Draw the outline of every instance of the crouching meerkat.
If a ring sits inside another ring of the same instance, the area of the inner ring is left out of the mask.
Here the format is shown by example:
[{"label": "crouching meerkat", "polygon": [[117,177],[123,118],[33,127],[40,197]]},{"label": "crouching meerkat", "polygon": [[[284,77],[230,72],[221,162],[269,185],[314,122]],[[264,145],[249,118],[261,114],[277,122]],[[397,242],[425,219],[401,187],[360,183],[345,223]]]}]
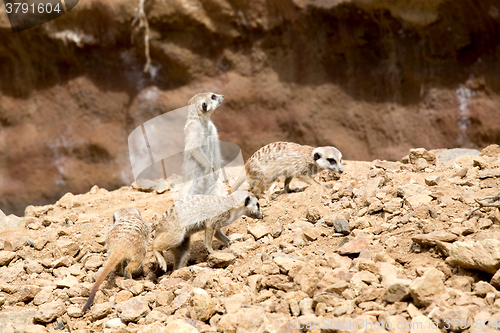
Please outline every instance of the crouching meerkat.
[{"label": "crouching meerkat", "polygon": [[205,230],[205,245],[209,254],[214,252],[212,244],[214,234],[226,247],[230,244],[229,238],[219,229],[230,224],[242,215],[258,219],[263,219],[258,200],[253,194],[246,191],[237,191],[228,196],[222,197],[203,195],[188,196],[178,201],[163,214],[155,229],[156,234],[153,243],[153,252],[162,270],[166,272],[167,266],[161,251],[172,250],[174,257],[174,271],[187,265],[191,235],[199,231]]},{"label": "crouching meerkat", "polygon": [[221,166],[221,155],[219,139],[217,130],[210,117],[216,108],[222,103],[224,96],[208,92],[198,94],[191,98],[188,104],[188,114],[186,123],[184,129],[185,138],[184,159],[182,167],[182,178],[184,185],[180,191],[180,198],[190,195],[200,194],[215,195],[219,196],[224,195],[224,188],[217,183]]},{"label": "crouching meerkat", "polygon": [[[245,170],[246,176],[251,192],[260,197],[264,197],[269,198],[264,193],[278,177],[285,176],[284,191],[286,193],[290,192],[289,184],[293,178],[297,178],[305,182],[310,185],[320,184],[311,177],[322,170],[330,170],[339,173],[343,172],[342,153],[336,148],[331,146],[319,147],[315,148],[310,146],[287,142],[274,142],[261,148],[252,155],[245,164]],[[231,192],[237,190],[245,180],[245,174],[242,174],[232,187]]]},{"label": "crouching meerkat", "polygon": [[126,278],[131,278],[133,273],[139,271],[146,254],[150,231],[149,225],[141,216],[139,211],[133,208],[123,208],[116,211],[113,215],[113,225],[106,235],[105,239],[107,250],[109,257],[106,264],[102,270],[92,288],[88,299],[81,312],[86,311],[92,304],[97,291],[100,285],[111,271],[120,265],[120,269]]}]

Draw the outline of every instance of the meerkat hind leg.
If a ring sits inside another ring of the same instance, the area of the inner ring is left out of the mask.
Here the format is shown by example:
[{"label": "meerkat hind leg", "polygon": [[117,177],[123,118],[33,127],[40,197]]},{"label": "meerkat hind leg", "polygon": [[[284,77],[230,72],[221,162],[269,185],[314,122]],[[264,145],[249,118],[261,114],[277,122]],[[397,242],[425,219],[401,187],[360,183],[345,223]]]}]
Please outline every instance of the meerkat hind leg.
[{"label": "meerkat hind leg", "polygon": [[132,279],[132,275],[133,273],[138,271],[141,266],[142,262],[142,260],[138,260],[141,258],[137,258],[136,260],[131,260],[128,264],[124,269],[124,277],[128,279]]},{"label": "meerkat hind leg", "polygon": [[230,245],[230,241],[228,237],[219,229],[218,228],[215,232],[215,237],[223,243],[226,247]]},{"label": "meerkat hind leg", "polygon": [[212,246],[213,238],[216,231],[214,225],[208,221],[207,222],[207,223],[205,231],[205,245],[208,253],[211,254],[215,251],[213,249]]},{"label": "meerkat hind leg", "polygon": [[293,177],[286,177],[284,183],[284,193],[289,193],[293,190],[290,190],[289,185]]}]

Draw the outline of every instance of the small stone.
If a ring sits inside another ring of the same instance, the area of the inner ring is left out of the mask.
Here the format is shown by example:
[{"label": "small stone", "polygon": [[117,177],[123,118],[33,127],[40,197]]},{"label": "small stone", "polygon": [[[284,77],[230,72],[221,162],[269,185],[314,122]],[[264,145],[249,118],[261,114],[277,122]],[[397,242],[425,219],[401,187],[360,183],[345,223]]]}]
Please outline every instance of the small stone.
[{"label": "small stone", "polygon": [[386,290],[383,297],[383,300],[389,303],[392,303],[404,301],[406,299],[410,296],[410,290],[408,285],[400,282],[396,282],[392,284],[386,289]]},{"label": "small stone", "polygon": [[109,302],[103,302],[105,303],[94,304],[91,309],[90,313],[89,317],[90,315],[91,320],[95,321],[101,319],[105,317],[112,312],[112,308]]},{"label": "small stone", "polygon": [[421,158],[427,161],[427,163],[434,165],[436,164],[436,155],[427,151],[425,148],[417,148],[415,149],[410,149],[409,156],[408,154],[410,163],[415,164],[419,158]]},{"label": "small stone", "polygon": [[269,228],[265,225],[263,223],[259,223],[255,225],[248,228],[248,232],[257,240],[269,234],[270,232]]},{"label": "small stone", "polygon": [[164,322],[167,320],[168,316],[163,312],[155,309],[156,310],[152,310],[146,317],[145,320],[146,324],[151,324],[157,322]]},{"label": "small stone", "polygon": [[75,318],[81,317],[85,314],[81,311],[82,307],[80,306],[75,305],[71,305],[67,308],[66,312],[70,317]]},{"label": "small stone", "polygon": [[382,211],[384,208],[384,204],[378,200],[377,200],[370,204],[367,211],[367,214],[373,214]]},{"label": "small stone", "polygon": [[163,332],[187,333],[198,333],[198,330],[191,325],[185,322],[184,320],[180,319],[176,319],[167,324]]},{"label": "small stone", "polygon": [[410,326],[410,333],[439,333],[441,332],[436,323],[432,322],[427,316],[422,315],[418,315],[413,318],[412,319]]},{"label": "small stone", "polygon": [[500,289],[500,268],[493,276],[491,279],[490,284],[495,287],[495,288]]},{"label": "small stone", "polygon": [[114,318],[104,323],[104,327],[107,328],[123,328],[127,326],[125,322],[124,322],[119,318]]},{"label": "small stone", "polygon": [[210,254],[207,259],[208,266],[214,268],[223,268],[228,266],[234,263],[236,259],[236,256],[230,253],[222,252],[215,252],[211,254]]},{"label": "small stone", "polygon": [[412,237],[412,241],[420,245],[427,246],[431,246],[435,245],[437,241],[444,242],[453,242],[458,239],[458,235],[442,230],[438,231],[435,231],[427,234],[423,234],[417,235]]},{"label": "small stone", "polygon": [[473,291],[476,296],[484,298],[489,292],[491,292],[496,293],[496,289],[491,285],[488,283],[484,281],[480,281],[476,283],[476,284]]},{"label": "small stone", "polygon": [[75,261],[73,257],[63,257],[51,263],[51,267],[54,268],[65,267],[69,267],[74,264]]},{"label": "small stone", "polygon": [[84,267],[92,271],[94,271],[101,267],[103,263],[102,257],[99,255],[91,255],[86,261],[84,265]]},{"label": "small stone", "polygon": [[349,241],[341,246],[335,251],[341,255],[358,254],[363,251],[368,249],[368,242],[365,238],[361,237],[358,237],[354,239],[350,241]]},{"label": "small stone", "polygon": [[310,207],[307,212],[306,214],[306,218],[309,222],[314,223],[316,223],[320,218],[321,220],[321,215],[319,211],[316,207]]},{"label": "small stone", "polygon": [[320,237],[323,232],[322,228],[320,227],[314,227],[310,228],[306,228],[302,229],[304,235],[309,241],[313,241]]},{"label": "small stone", "polygon": [[332,223],[336,233],[340,233],[344,235],[349,235],[351,231],[349,227],[348,222],[345,220],[333,220]]},{"label": "small stone", "polygon": [[97,194],[99,191],[99,187],[96,185],[94,185],[89,192],[91,194]]},{"label": "small stone", "polygon": [[472,284],[474,283],[474,279],[472,277],[466,276],[454,275],[447,280],[445,284],[449,287],[455,289],[459,290],[463,292],[471,292],[472,288]]},{"label": "small stone", "polygon": [[405,198],[405,202],[413,209],[417,209],[416,208],[421,205],[425,205],[429,204],[432,200],[432,197],[428,195],[424,194],[419,194],[421,195],[416,195]]},{"label": "small stone", "polygon": [[17,295],[17,301],[20,302],[29,302],[34,299],[36,295],[40,292],[41,288],[39,286],[31,285],[24,285],[18,290]]},{"label": "small stone", "polygon": [[313,305],[313,300],[310,298],[304,298],[299,302],[299,306],[301,314],[302,315],[314,314]]},{"label": "small stone", "polygon": [[410,288],[410,292],[412,297],[414,301],[417,306],[427,306],[431,304],[435,299],[438,295],[445,293],[446,290],[443,282],[444,274],[435,268],[431,268],[425,272],[424,275],[416,279],[411,283]]},{"label": "small stone", "polygon": [[66,308],[64,302],[60,300],[59,300],[43,304],[39,306],[37,311],[34,316],[34,323],[49,323],[61,316],[65,313]]},{"label": "small stone", "polygon": [[494,157],[498,156],[500,153],[500,146],[497,144],[492,144],[482,149],[479,155],[479,156],[483,156]]},{"label": "small stone", "polygon": [[4,266],[9,264],[16,256],[16,254],[15,252],[7,251],[0,251],[0,266]]},{"label": "small stone", "polygon": [[63,256],[69,256],[73,257],[78,253],[80,248],[79,244],[69,239],[58,239],[56,243],[56,247],[60,250]]},{"label": "small stone", "polygon": [[463,178],[467,175],[468,169],[469,168],[461,168],[452,175],[451,178],[460,177],[458,178]]},{"label": "small stone", "polygon": [[59,288],[71,288],[77,285],[79,285],[79,281],[78,280],[75,276],[69,275],[68,275],[61,279],[56,281],[56,286]]},{"label": "small stone", "polygon": [[486,239],[470,243],[456,241],[452,244],[450,252],[450,261],[459,266],[469,269],[474,269],[483,271],[494,275],[500,267],[500,240],[494,239]]},{"label": "small stone", "polygon": [[191,299],[192,308],[190,312],[191,318],[195,320],[206,321],[210,319],[216,311],[213,303],[211,298],[204,289],[196,288],[193,291],[193,296]]},{"label": "small stone", "polygon": [[426,185],[431,186],[437,186],[441,179],[440,176],[436,175],[432,175],[434,176],[429,176],[425,178],[425,181]]},{"label": "small stone", "polygon": [[126,322],[137,322],[140,318],[144,316],[150,311],[147,300],[143,296],[139,296],[131,299],[122,303],[115,305],[121,319]]}]

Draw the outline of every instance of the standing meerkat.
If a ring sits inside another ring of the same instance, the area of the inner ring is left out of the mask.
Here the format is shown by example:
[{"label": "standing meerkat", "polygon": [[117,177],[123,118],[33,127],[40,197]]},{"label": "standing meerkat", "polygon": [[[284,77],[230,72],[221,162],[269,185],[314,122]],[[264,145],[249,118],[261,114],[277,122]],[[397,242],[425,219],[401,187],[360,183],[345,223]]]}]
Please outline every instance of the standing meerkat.
[{"label": "standing meerkat", "polygon": [[113,215],[113,225],[106,235],[105,240],[109,257],[106,264],[102,270],[92,288],[88,299],[81,312],[86,311],[92,304],[96,293],[100,285],[111,271],[119,265],[125,278],[132,278],[132,274],[140,269],[146,254],[150,231],[149,225],[141,216],[139,211],[133,208],[123,208],[116,211]]},{"label": "standing meerkat", "polygon": [[224,189],[217,182],[222,162],[221,157],[220,145],[217,130],[210,117],[216,108],[222,103],[225,96],[207,92],[198,94],[191,98],[188,104],[188,114],[186,123],[184,129],[185,138],[184,159],[182,167],[182,177],[184,184],[180,191],[180,198],[190,195],[201,194],[224,195]]},{"label": "standing meerkat", "polygon": [[189,253],[190,239],[191,235],[199,231],[205,230],[205,245],[209,254],[213,253],[212,243],[214,234],[226,247],[230,244],[230,240],[220,229],[230,224],[242,215],[258,219],[263,219],[258,200],[253,194],[246,191],[237,191],[228,196],[222,197],[203,195],[188,196],[178,201],[163,214],[155,229],[156,233],[153,242],[153,252],[162,270],[166,272],[167,266],[162,251],[171,250],[174,255],[174,270],[184,267],[187,263]]},{"label": "standing meerkat", "polygon": [[[330,146],[313,148],[315,147],[288,142],[274,142],[261,148],[252,155],[245,164],[245,171],[249,186],[251,191],[258,196],[267,197],[264,193],[278,177],[285,176],[284,191],[286,193],[290,192],[289,184],[293,178],[297,178],[305,182],[310,185],[320,184],[311,177],[322,170],[330,170],[339,173],[343,173],[342,158],[342,154],[337,148]],[[237,190],[245,180],[245,174],[242,174],[233,186],[231,192]]]}]

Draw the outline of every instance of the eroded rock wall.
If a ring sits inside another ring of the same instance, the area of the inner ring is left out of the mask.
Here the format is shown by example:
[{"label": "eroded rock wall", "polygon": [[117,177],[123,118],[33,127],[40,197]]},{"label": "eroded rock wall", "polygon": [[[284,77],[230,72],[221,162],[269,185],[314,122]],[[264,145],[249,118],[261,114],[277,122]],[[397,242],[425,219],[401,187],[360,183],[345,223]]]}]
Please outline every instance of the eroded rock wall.
[{"label": "eroded rock wall", "polygon": [[5,11],[0,11],[0,185],[0,210],[21,213],[26,205],[52,202],[66,192],[85,192],[94,184],[111,189],[130,183],[132,179],[127,144],[128,134],[141,123],[165,112],[184,106],[192,95],[201,91],[214,91],[227,96],[222,106],[213,116],[222,140],[240,144],[246,159],[262,145],[278,140],[286,140],[313,145],[336,145],[348,160],[399,159],[412,147],[436,148],[461,146],[478,147],[500,142],[500,5],[494,0],[421,1],[344,1],[340,0],[294,1],[176,1],[148,0],[145,8],[149,24],[151,65],[145,74],[144,29],[132,25],[138,0],[82,1],[69,13],[47,24],[15,34],[11,33]]}]

